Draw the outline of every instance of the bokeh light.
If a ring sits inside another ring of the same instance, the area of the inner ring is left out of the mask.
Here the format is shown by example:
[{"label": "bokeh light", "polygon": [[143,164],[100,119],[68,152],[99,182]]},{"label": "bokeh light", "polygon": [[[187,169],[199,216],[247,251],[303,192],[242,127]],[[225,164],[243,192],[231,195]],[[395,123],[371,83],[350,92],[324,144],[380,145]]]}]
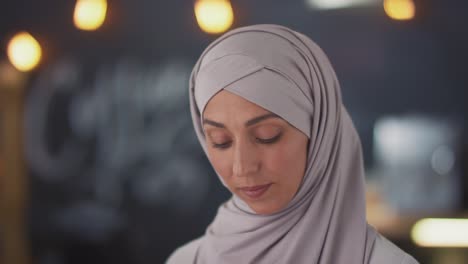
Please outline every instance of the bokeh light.
[{"label": "bokeh light", "polygon": [[422,219],[415,224],[411,232],[411,237],[417,245],[427,247],[468,247],[468,219],[453,219],[431,218],[426,219]]},{"label": "bokeh light", "polygon": [[217,34],[221,33],[225,31],[232,25],[234,18],[232,6],[228,0],[198,0],[195,4],[195,15],[198,23],[201,29],[206,32],[212,34]]},{"label": "bokeh light", "polygon": [[20,32],[14,36],[10,41],[7,48],[8,57],[12,65],[19,70],[25,72],[29,71],[35,68],[39,63],[42,56],[41,46],[38,42],[32,35],[27,32]]},{"label": "bokeh light", "polygon": [[371,5],[376,0],[306,0],[306,3],[310,8],[315,9],[320,9],[324,10],[331,9],[350,8],[353,7]]},{"label": "bokeh light", "polygon": [[384,0],[384,9],[387,15],[391,18],[397,20],[409,20],[415,17],[415,4],[413,0]]},{"label": "bokeh light", "polygon": [[74,14],[74,21],[75,25],[78,29],[90,31],[98,29],[103,23],[105,19],[107,10],[107,0],[78,0],[75,7]]}]

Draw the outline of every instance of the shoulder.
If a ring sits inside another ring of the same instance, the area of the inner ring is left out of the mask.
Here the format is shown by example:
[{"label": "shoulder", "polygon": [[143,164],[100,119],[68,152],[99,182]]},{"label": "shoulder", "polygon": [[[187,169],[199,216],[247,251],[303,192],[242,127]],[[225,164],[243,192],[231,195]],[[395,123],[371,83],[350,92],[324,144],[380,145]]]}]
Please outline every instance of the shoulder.
[{"label": "shoulder", "polygon": [[191,241],[184,245],[178,248],[171,254],[166,262],[166,264],[172,264],[189,263],[193,263],[194,257],[195,259],[196,252],[201,242],[202,237],[196,239]]},{"label": "shoulder", "polygon": [[414,258],[405,252],[383,236],[378,233],[373,248],[370,258],[370,264],[383,264],[387,263],[404,264],[420,264]]}]

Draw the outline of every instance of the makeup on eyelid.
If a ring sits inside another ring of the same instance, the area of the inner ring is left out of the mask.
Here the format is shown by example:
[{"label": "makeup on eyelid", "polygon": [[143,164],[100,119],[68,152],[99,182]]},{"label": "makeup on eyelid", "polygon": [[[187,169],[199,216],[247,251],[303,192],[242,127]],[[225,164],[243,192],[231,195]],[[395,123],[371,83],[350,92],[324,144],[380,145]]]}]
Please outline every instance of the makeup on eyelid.
[{"label": "makeup on eyelid", "polygon": [[[256,141],[261,144],[272,144],[276,142],[281,138],[282,134],[283,133],[279,133],[279,134],[273,137],[264,139],[265,138],[255,138]],[[212,146],[215,148],[221,148],[221,149],[229,147],[231,141],[228,141],[224,143],[215,143],[213,140]]]},{"label": "makeup on eyelid", "polygon": [[[270,128],[265,128],[265,126],[261,126],[263,127],[256,128],[253,137],[256,142],[263,144],[270,144],[274,143],[279,140],[283,133],[282,129],[278,127],[275,127],[273,133]],[[212,146],[216,148],[226,148],[231,142],[230,137],[225,135],[225,133],[217,131],[207,132],[208,137],[212,143]]]}]

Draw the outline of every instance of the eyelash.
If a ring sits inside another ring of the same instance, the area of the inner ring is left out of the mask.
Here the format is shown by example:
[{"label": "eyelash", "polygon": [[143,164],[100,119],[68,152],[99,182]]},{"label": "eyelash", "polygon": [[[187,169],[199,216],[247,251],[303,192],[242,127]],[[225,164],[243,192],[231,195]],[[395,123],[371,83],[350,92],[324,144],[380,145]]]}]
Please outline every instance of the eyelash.
[{"label": "eyelash", "polygon": [[[272,144],[278,141],[282,135],[282,133],[278,134],[278,135],[268,139],[264,139],[256,138],[257,141],[262,144]],[[222,149],[226,149],[230,146],[231,142],[231,141],[228,142],[220,144],[213,143],[212,146],[215,148]]]}]

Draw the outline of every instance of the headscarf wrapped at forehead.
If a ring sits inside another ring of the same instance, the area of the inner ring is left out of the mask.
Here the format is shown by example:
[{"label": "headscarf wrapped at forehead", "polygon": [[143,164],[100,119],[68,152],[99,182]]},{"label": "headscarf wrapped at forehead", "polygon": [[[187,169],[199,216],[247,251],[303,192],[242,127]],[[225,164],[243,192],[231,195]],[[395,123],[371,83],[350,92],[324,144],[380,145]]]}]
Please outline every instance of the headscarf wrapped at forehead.
[{"label": "headscarf wrapped at forehead", "polygon": [[236,94],[278,115],[309,137],[306,171],[298,192],[284,209],[272,215],[257,215],[236,195],[220,207],[214,221],[207,230],[197,254],[195,263],[366,263],[375,237],[375,232],[368,228],[365,218],[364,175],[362,156],[359,139],[352,123],[341,101],[340,88],[334,71],[324,52],[311,40],[302,34],[280,25],[254,25],[233,30],[220,37],[207,47],[195,65],[190,78],[190,99],[191,113],[197,136],[206,154],[208,154],[202,124],[203,113],[207,103],[217,92],[224,89]]},{"label": "headscarf wrapped at forehead", "polygon": [[[242,96],[251,101],[282,117],[310,137],[311,123],[310,117],[314,114],[314,92],[310,87],[319,87],[321,82],[331,82],[328,86],[334,86],[335,74],[331,67],[321,68],[321,64],[328,66],[329,62],[325,56],[309,60],[310,55],[307,49],[300,49],[308,44],[323,54],[319,47],[314,42],[304,43],[294,34],[301,34],[291,32],[280,26],[269,25],[282,33],[294,37],[296,41],[269,31],[263,31],[259,28],[248,31],[232,31],[214,42],[205,50],[192,74],[192,81],[200,88],[193,91],[195,96],[199,112],[202,114],[208,100],[222,88]],[[326,75],[314,77],[310,71],[313,64],[321,71],[325,71]],[[337,104],[341,103],[339,87],[334,87],[333,93]]]},{"label": "headscarf wrapped at forehead", "polygon": [[[215,59],[202,67],[199,72],[195,81],[198,87],[204,88],[195,90],[195,97],[199,111],[203,116],[204,109],[209,100],[218,92],[224,89],[241,96],[258,105],[278,115],[310,137],[310,116],[312,116],[313,110],[311,100],[303,95],[304,91],[295,83],[291,79],[288,75],[275,68],[266,66],[257,61],[253,58],[246,55],[236,54],[229,54],[219,58]],[[293,66],[291,63],[291,70]]]}]

